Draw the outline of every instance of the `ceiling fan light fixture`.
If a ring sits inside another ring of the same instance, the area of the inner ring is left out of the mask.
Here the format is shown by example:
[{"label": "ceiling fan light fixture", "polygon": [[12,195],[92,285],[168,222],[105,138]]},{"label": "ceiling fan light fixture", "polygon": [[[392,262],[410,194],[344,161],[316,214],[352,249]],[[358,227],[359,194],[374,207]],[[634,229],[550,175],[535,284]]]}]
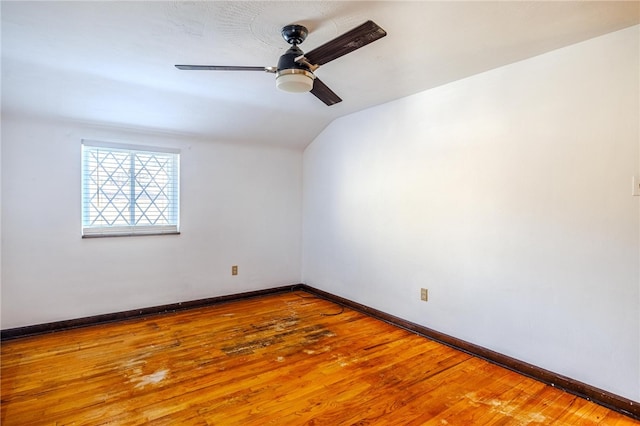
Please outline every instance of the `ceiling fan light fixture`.
[{"label": "ceiling fan light fixture", "polygon": [[314,74],[306,70],[300,69],[288,69],[284,70],[278,71],[276,79],[276,87],[280,90],[292,93],[302,93],[311,91],[313,87],[313,82],[315,77]]}]

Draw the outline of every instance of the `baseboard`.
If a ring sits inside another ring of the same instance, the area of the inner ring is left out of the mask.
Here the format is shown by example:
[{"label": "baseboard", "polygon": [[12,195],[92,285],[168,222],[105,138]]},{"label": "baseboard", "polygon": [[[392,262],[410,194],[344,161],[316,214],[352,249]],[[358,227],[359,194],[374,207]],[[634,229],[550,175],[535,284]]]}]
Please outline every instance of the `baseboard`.
[{"label": "baseboard", "polygon": [[299,283],[293,285],[234,294],[157,306],[112,313],[55,322],[27,326],[1,330],[0,333],[0,341],[3,341],[25,337],[51,333],[77,328],[90,326],[138,318],[196,308],[209,306],[252,298],[293,291],[292,290],[300,287]]},{"label": "baseboard", "polygon": [[322,298],[366,314],[396,326],[464,352],[483,359],[544,383],[611,409],[640,421],[640,403],[634,401],[553,372],[465,341],[372,308],[312,287],[301,283],[298,288]]},{"label": "baseboard", "polygon": [[75,319],[8,329],[0,331],[0,341],[50,333],[77,328],[185,310],[276,294],[300,290],[366,314],[396,326],[501,366],[544,383],[611,409],[640,421],[640,403],[519,360],[403,319],[364,305],[303,284],[295,284],[287,286],[196,300]]}]

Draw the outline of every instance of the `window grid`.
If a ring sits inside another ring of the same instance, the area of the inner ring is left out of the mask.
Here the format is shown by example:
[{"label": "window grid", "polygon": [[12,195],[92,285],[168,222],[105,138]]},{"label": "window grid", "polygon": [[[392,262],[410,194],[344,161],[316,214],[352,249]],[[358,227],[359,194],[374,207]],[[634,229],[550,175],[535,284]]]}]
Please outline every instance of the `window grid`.
[{"label": "window grid", "polygon": [[178,172],[179,154],[95,146],[83,145],[83,235],[127,235],[178,232]]}]

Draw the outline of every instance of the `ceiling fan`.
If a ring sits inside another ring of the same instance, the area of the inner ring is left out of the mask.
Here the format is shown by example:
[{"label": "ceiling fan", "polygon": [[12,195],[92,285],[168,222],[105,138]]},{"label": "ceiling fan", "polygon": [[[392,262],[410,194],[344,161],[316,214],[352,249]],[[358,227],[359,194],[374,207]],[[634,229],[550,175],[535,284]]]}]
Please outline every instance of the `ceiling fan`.
[{"label": "ceiling fan", "polygon": [[189,65],[174,65],[181,70],[247,71],[262,71],[276,74],[276,87],[284,91],[297,93],[309,91],[328,106],[341,102],[343,100],[314,75],[314,71],[320,66],[384,37],[387,33],[370,19],[363,24],[343,34],[305,54],[298,46],[307,38],[308,30],[304,26],[295,24],[286,26],[280,31],[283,37],[291,46],[279,59],[277,67],[243,66]]}]

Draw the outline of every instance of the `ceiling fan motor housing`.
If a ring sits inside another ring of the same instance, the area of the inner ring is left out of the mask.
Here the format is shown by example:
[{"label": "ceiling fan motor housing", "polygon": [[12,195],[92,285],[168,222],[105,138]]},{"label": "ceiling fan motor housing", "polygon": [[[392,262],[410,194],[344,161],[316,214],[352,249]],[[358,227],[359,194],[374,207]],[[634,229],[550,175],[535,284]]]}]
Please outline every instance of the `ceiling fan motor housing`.
[{"label": "ceiling fan motor housing", "polygon": [[308,65],[302,64],[295,61],[296,58],[303,55],[303,51],[294,44],[279,58],[277,69],[276,85],[278,89],[285,91],[294,93],[307,92],[313,88],[313,81],[315,77]]},{"label": "ceiling fan motor housing", "polygon": [[277,66],[277,71],[292,69],[296,69],[305,70],[311,72],[309,66],[302,63],[295,62],[295,59],[303,55],[305,53],[295,45],[293,45],[280,57]]}]

